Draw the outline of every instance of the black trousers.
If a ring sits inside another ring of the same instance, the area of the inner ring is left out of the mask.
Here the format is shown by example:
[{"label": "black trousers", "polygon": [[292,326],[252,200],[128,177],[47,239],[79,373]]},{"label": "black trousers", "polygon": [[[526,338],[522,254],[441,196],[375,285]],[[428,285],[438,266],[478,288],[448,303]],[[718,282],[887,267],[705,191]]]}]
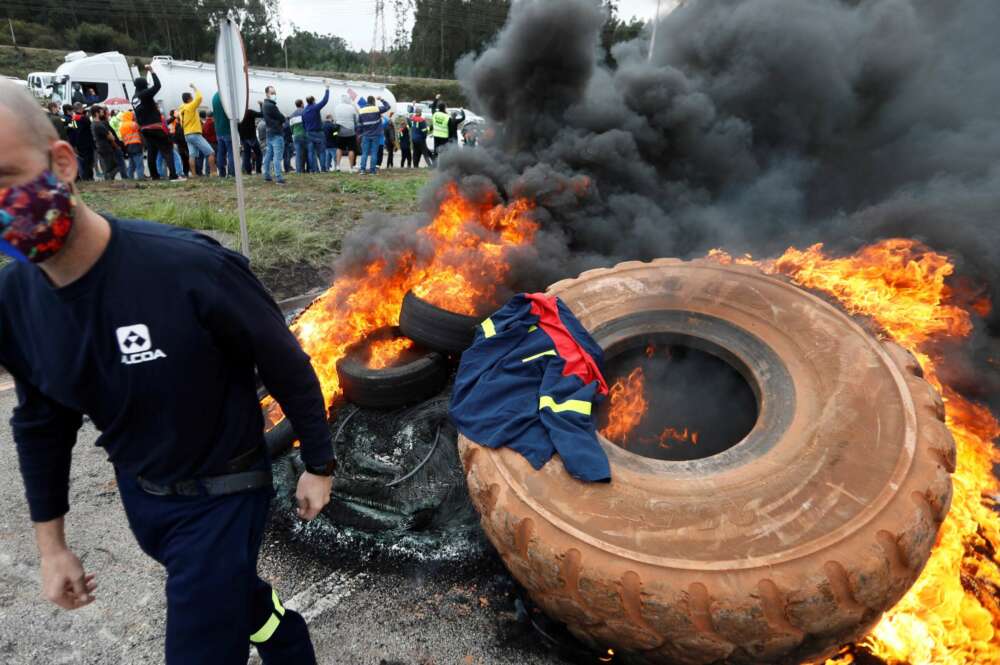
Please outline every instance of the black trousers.
[{"label": "black trousers", "polygon": [[413,167],[413,161],[411,151],[409,144],[403,144],[401,147],[401,153],[400,168],[408,166]]},{"label": "black trousers", "polygon": [[430,156],[425,141],[417,140],[412,141],[413,147],[413,166],[416,168],[420,166],[421,158],[425,156],[429,164],[430,162]]},{"label": "black trousers", "polygon": [[170,180],[178,178],[174,163],[172,142],[166,133],[161,128],[141,129],[141,134],[145,140],[147,148],[147,162],[149,175],[155,180],[161,179],[157,169],[157,155],[162,154],[168,168]]},{"label": "black trousers", "polygon": [[154,496],[143,491],[132,476],[117,472],[118,484],[129,524],[142,550],[166,569],[167,622],[165,651],[167,665],[246,665],[251,644],[256,647],[265,665],[317,665],[306,622],[300,615],[282,605],[275,591],[257,575],[257,565],[272,489],[261,489],[223,496]]},{"label": "black trousers", "polygon": [[79,180],[90,181],[94,180],[94,168],[95,154],[93,148],[78,152],[78,159],[80,170],[78,176]]},{"label": "black trousers", "polygon": [[126,173],[120,167],[124,166],[120,153],[115,149],[109,149],[107,150],[99,150],[98,153],[105,180],[109,181],[114,179],[116,174],[120,172],[124,180]]}]

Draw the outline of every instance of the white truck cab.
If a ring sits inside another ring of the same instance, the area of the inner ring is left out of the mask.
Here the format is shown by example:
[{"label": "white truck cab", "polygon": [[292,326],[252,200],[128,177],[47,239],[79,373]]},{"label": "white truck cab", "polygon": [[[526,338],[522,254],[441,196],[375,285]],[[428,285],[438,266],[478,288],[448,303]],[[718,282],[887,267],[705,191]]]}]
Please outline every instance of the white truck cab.
[{"label": "white truck cab", "polygon": [[43,99],[50,99],[52,94],[52,85],[56,75],[54,72],[30,72],[27,78],[27,86],[29,90],[36,98]]},{"label": "white truck cab", "polygon": [[[109,52],[88,56],[84,51],[76,51],[65,56],[65,62],[57,68],[52,86],[51,99],[64,103],[80,102],[86,105],[101,103],[112,108],[128,108],[134,79],[139,76],[138,69],[129,66],[124,55],[117,52]],[[128,93],[123,90],[123,83]]]}]

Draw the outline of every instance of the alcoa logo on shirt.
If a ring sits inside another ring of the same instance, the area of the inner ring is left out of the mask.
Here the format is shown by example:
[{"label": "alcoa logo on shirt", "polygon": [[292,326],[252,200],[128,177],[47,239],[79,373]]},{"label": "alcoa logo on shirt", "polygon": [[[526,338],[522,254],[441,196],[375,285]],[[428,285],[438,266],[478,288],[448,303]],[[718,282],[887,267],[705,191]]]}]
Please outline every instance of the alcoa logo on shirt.
[{"label": "alcoa logo on shirt", "polygon": [[148,328],[144,323],[119,327],[116,332],[117,339],[122,355],[122,363],[128,365],[143,363],[168,356],[160,349],[152,350],[152,343]]}]

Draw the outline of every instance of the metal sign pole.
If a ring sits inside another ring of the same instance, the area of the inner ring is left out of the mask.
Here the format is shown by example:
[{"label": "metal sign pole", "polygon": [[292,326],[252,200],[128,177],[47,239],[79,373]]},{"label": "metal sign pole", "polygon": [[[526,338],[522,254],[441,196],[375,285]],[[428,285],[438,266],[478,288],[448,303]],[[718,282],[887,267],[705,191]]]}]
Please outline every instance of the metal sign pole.
[{"label": "metal sign pole", "polygon": [[[232,167],[235,173],[241,236],[241,251],[249,260],[249,240],[245,209],[245,197],[243,184],[242,163],[242,142],[239,138],[238,123],[234,118],[230,118],[230,138],[233,145],[232,155],[234,163]],[[238,155],[240,159],[236,160]]]},{"label": "metal sign pole", "polygon": [[[238,123],[245,117],[248,104],[248,71],[245,51],[239,28],[231,18],[226,18],[220,25],[220,33],[216,51],[216,71],[220,100],[229,118],[230,126],[230,139],[233,144],[233,161],[240,154],[242,143],[239,139]],[[232,164],[236,180],[240,234],[241,252],[250,259],[248,230],[246,220],[244,191],[241,165]]]}]

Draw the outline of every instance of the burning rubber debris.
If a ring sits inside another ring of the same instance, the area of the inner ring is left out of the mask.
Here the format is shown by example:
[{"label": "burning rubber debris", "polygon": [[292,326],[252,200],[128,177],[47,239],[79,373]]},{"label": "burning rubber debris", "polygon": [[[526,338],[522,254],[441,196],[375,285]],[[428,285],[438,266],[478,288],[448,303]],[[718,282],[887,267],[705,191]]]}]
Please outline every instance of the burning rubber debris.
[{"label": "burning rubber debris", "polygon": [[[943,396],[946,424],[957,445],[957,461],[943,457],[938,464],[954,469],[952,501],[928,562],[913,586],[864,638],[825,664],[1000,665],[1000,578],[995,439],[1000,435],[999,317],[991,305],[1000,294],[1000,116],[995,34],[1000,5],[984,0],[959,0],[946,6],[914,0],[884,2],[701,0],[685,4],[661,21],[651,55],[647,36],[615,48],[612,69],[598,62],[595,49],[604,17],[596,3],[585,0],[521,0],[492,48],[462,64],[460,74],[471,97],[497,125],[496,135],[480,148],[446,153],[425,201],[425,214],[400,221],[377,216],[345,241],[336,284],[299,318],[292,328],[312,358],[330,405],[341,404],[336,364],[350,346],[379,328],[396,325],[407,292],[453,313],[480,317],[518,290],[530,290],[623,260],[709,256],[705,264],[746,265],[786,279],[823,297],[914,354],[924,377]],[[619,446],[654,457],[682,453],[690,461],[724,452],[743,436],[737,431],[714,435],[711,426],[684,422],[685,408],[664,409],[659,401],[674,372],[676,340],[640,339],[620,367],[600,424],[603,435]],[[804,637],[780,610],[780,589],[764,584],[758,595],[790,641]],[[690,597],[707,641],[718,638],[711,598],[694,586]],[[528,527],[510,525],[512,561],[534,541]],[[579,560],[567,553],[560,576],[580,574]],[[376,362],[390,366],[401,349],[388,343]],[[641,597],[637,581],[626,576],[621,592]],[[398,477],[402,469],[379,467],[386,482]],[[743,411],[751,421],[761,415],[748,405]],[[496,499],[487,486],[477,500]]]}]

